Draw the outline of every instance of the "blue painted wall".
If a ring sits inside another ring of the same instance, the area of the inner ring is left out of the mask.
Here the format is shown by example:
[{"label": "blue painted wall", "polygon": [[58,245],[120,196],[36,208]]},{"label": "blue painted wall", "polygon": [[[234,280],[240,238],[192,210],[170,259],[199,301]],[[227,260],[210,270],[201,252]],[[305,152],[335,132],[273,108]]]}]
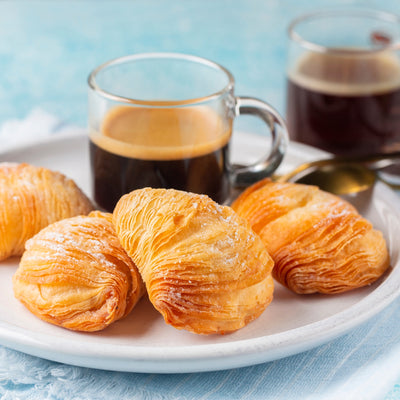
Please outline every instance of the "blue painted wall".
[{"label": "blue painted wall", "polygon": [[87,74],[97,65],[109,59],[132,53],[154,51],[171,51],[191,53],[217,61],[230,69],[236,78],[238,94],[256,96],[269,102],[284,114],[285,92],[285,58],[287,42],[286,33],[287,25],[292,18],[302,13],[321,8],[344,5],[382,9],[400,14],[400,0],[368,0],[360,1],[338,0],[242,0],[128,0],[106,1],[100,0],[42,1],[2,0],[0,4],[0,124],[10,118],[24,118],[33,107],[40,107],[73,124],[86,125]]}]

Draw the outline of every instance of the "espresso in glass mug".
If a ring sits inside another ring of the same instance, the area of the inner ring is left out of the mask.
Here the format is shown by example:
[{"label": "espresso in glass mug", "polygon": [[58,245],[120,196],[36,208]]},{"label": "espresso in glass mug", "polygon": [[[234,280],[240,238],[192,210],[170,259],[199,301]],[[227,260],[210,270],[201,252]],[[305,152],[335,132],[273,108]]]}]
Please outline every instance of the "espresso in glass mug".
[{"label": "espresso in glass mug", "polygon": [[309,144],[340,155],[352,155],[396,151],[400,149],[400,19],[390,14],[363,10],[353,11],[340,10],[313,14],[295,20],[289,28],[290,39],[287,92],[287,105],[286,116],[290,137],[294,140]]},{"label": "espresso in glass mug", "polygon": [[[267,104],[259,100],[251,98],[235,97],[233,76],[226,69],[210,61],[197,57],[172,53],[150,53],[129,56],[108,62],[95,70],[89,78],[89,121],[90,157],[92,176],[92,188],[94,200],[100,208],[111,211],[121,196],[133,190],[145,187],[170,188],[208,195],[217,202],[224,203],[229,199],[232,189],[237,186],[245,186],[270,174],[279,166],[287,145],[287,134],[284,122],[277,112]],[[271,145],[266,147],[266,156],[259,162],[249,166],[238,166],[231,163],[228,156],[234,116],[245,113],[257,115],[266,122],[271,134]]]}]

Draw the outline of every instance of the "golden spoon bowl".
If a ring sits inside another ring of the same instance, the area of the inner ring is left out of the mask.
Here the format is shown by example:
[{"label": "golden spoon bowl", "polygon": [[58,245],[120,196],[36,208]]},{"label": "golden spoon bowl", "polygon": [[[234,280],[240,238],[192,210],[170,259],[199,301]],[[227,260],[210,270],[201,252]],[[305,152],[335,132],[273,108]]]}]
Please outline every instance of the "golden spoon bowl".
[{"label": "golden spoon bowl", "polygon": [[271,179],[278,182],[284,182],[288,181],[308,184],[317,186],[321,189],[339,195],[343,195],[355,193],[366,190],[372,186],[378,178],[388,183],[396,189],[399,185],[391,184],[377,174],[377,171],[394,164],[400,161],[400,152],[391,152],[393,153],[375,154],[365,156],[351,157],[337,157],[309,162],[300,165],[290,172],[282,175],[273,175]]}]

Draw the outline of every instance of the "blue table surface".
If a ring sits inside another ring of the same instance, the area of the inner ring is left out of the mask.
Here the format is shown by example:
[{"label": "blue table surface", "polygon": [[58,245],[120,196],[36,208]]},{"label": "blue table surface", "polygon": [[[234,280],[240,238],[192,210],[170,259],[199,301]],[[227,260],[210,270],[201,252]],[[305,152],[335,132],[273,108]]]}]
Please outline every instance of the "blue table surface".
[{"label": "blue table surface", "polygon": [[[400,14],[400,0],[311,0],[307,1],[293,0],[120,0],[113,1],[79,0],[64,1],[3,0],[0,4],[0,126],[5,121],[15,118],[24,118],[34,107],[39,107],[69,123],[81,126],[86,126],[87,106],[87,76],[94,67],[110,59],[133,53],[157,51],[182,52],[206,57],[227,67],[236,78],[236,94],[257,97],[270,103],[283,114],[285,110],[285,67],[287,44],[287,25],[293,17],[313,10],[344,5],[376,8]],[[400,392],[397,384],[387,398],[394,399]]]}]

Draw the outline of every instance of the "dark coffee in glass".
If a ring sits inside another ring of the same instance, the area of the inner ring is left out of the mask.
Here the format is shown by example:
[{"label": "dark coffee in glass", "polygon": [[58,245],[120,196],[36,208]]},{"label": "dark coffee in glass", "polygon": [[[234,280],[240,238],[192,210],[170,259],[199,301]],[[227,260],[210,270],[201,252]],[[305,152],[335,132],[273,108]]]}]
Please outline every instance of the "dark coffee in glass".
[{"label": "dark coffee in glass", "polygon": [[[400,18],[391,14],[377,11],[336,9],[312,14],[297,18],[289,27],[290,44],[288,58],[287,81],[287,100],[286,117],[290,139],[314,146],[338,155],[362,155],[400,150]],[[400,174],[400,166],[390,169],[391,173]]]},{"label": "dark coffee in glass", "polygon": [[[98,207],[111,213],[122,196],[136,189],[146,187],[174,189],[208,195],[217,202],[222,204],[230,201],[234,189],[248,185],[273,173],[283,159],[288,140],[285,121],[269,104],[255,98],[234,96],[234,77],[227,69],[211,61],[195,56],[176,53],[145,53],[129,55],[109,61],[93,70],[88,79],[89,88],[88,109],[92,194]],[[267,139],[263,158],[250,165],[236,165],[230,162],[229,153],[234,119],[241,114],[252,114],[263,120],[269,132],[269,146]]]},{"label": "dark coffee in glass", "polygon": [[118,106],[107,115],[104,121],[101,134],[94,132],[90,135],[90,157],[94,183],[94,200],[104,209],[111,210],[122,195],[136,189],[145,187],[172,188],[198,193],[206,193],[217,202],[223,203],[229,194],[229,184],[227,170],[228,144],[231,132],[229,128],[213,110],[205,107],[172,108],[168,109]]},{"label": "dark coffee in glass", "polygon": [[306,55],[290,73],[288,77],[287,102],[287,123],[292,139],[318,147],[336,154],[344,155],[373,153],[377,151],[391,151],[400,150],[400,61],[390,53],[379,53],[370,55],[334,54],[316,54]]}]

